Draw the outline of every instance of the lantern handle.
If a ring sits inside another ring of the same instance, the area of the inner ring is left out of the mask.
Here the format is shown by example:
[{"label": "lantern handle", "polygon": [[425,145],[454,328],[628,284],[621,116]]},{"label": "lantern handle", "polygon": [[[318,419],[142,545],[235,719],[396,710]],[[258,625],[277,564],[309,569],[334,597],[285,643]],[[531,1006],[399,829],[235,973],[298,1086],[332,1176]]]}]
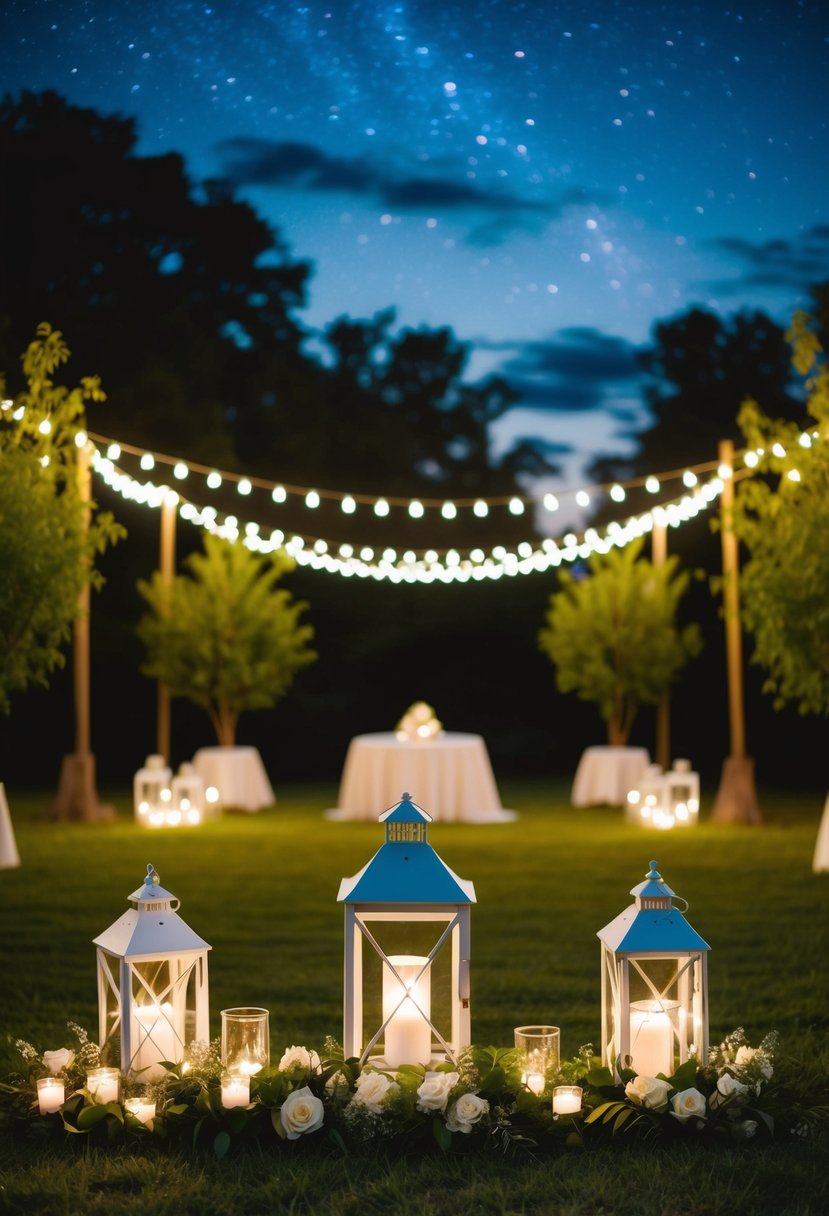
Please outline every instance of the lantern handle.
[{"label": "lantern handle", "polygon": [[[683,914],[687,912],[690,906],[688,901],[683,897],[674,894],[672,906],[675,907]],[[679,907],[679,903],[685,906]]]}]

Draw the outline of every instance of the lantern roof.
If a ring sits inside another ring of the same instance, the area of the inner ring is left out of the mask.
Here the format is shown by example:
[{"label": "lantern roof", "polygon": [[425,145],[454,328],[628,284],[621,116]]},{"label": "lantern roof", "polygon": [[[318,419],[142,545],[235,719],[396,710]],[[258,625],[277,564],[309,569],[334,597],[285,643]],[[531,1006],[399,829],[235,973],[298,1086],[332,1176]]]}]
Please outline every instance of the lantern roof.
[{"label": "lantern roof", "polygon": [[680,909],[672,900],[677,897],[658,872],[655,861],[651,861],[646,880],[633,888],[631,892],[636,901],[596,934],[606,947],[617,954],[627,954],[693,952],[711,949],[708,945],[684,918],[688,905],[684,899],[685,909]]},{"label": "lantern roof", "polygon": [[[431,822],[431,816],[416,804],[408,793],[404,793],[400,802],[378,817],[386,826],[386,841],[367,864],[354,876],[341,879],[338,902],[390,904],[466,904],[476,902],[474,883],[459,877],[438,855],[426,839],[426,824]],[[403,825],[415,825],[407,831]]]},{"label": "lantern roof", "polygon": [[162,954],[181,954],[201,952],[212,948],[194,932],[178,914],[179,900],[159,884],[159,877],[152,864],[148,864],[144,884],[128,897],[131,907],[105,931],[94,939],[94,943],[109,953],[124,958],[142,958]]}]

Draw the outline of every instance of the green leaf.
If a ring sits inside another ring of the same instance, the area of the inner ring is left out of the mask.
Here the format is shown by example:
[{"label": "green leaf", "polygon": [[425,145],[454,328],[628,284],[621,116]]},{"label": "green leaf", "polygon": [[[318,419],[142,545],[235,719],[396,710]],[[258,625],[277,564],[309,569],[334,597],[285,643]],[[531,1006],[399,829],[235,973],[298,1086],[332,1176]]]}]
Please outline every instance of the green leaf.
[{"label": "green leaf", "polygon": [[215,1137],[213,1143],[213,1148],[214,1154],[217,1160],[222,1160],[227,1154],[231,1145],[231,1138],[228,1132],[224,1131],[219,1131]]},{"label": "green leaf", "polygon": [[442,1119],[435,1117],[432,1121],[432,1128],[433,1136],[438,1145],[444,1153],[451,1145],[452,1136]]},{"label": "green leaf", "polygon": [[94,1127],[106,1119],[109,1113],[106,1105],[100,1105],[90,1104],[84,1106],[78,1115],[77,1122],[78,1128],[84,1130],[88,1130]]}]

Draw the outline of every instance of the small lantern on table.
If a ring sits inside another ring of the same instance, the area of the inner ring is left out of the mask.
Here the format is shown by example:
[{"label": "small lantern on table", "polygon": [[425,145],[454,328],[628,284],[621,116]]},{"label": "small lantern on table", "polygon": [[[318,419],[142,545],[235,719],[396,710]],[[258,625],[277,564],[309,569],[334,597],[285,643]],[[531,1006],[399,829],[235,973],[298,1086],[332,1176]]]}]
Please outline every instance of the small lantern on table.
[{"label": "small lantern on table", "polygon": [[144,885],[129,896],[130,909],[96,939],[99,1013],[99,1034],[103,1052],[119,1038],[121,1071],[152,1083],[165,1075],[162,1061],[179,1062],[191,1041],[209,1041],[207,953],[211,948],[178,915],[179,900],[159,885],[159,878],[152,865],[148,865]]},{"label": "small lantern on table", "polygon": [[[440,858],[426,839],[431,817],[404,792],[402,800],[379,817],[385,825],[386,841],[359,874],[342,880],[337,900],[345,904],[344,1014],[344,1054],[395,1068],[403,1064],[429,1064],[434,1058],[454,1060],[470,1042],[470,909],[476,898],[473,884],[458,877]],[[374,953],[364,967],[363,942],[367,942]]]},{"label": "small lantern on table", "polygon": [[639,1075],[670,1077],[678,1066],[693,1056],[704,1063],[708,1056],[707,954],[709,946],[684,918],[687,901],[681,909],[673,900],[680,898],[666,885],[652,860],[646,879],[631,890],[635,902],[597,933],[602,945],[602,1063],[618,1071],[629,1066]]},{"label": "small lantern on table", "polygon": [[135,774],[133,783],[134,799],[134,813],[137,822],[143,826],[159,827],[163,825],[172,800],[171,784],[172,774],[162,755],[154,754],[147,757],[144,766]]}]

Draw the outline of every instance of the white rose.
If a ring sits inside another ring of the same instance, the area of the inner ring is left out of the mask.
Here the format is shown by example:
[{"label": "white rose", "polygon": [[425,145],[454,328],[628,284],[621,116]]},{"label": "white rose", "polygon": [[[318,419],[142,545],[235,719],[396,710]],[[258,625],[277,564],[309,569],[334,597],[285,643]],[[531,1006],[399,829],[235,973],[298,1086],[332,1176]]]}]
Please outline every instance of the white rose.
[{"label": "white rose", "polygon": [[307,1086],[292,1092],[283,1103],[280,1113],[281,1124],[289,1141],[297,1139],[302,1135],[316,1131],[322,1126],[324,1118],[324,1109],[322,1101],[314,1095]]},{"label": "white rose", "polygon": [[445,1109],[449,1093],[459,1081],[459,1072],[427,1072],[424,1080],[419,1087],[417,1091],[418,1100],[417,1109],[423,1112],[441,1111]]},{"label": "white rose", "polygon": [[447,1128],[452,1132],[470,1133],[472,1126],[478,1122],[489,1110],[489,1102],[472,1093],[467,1093],[460,1096],[453,1105],[447,1115]]},{"label": "white rose", "polygon": [[722,1102],[732,1097],[741,1097],[749,1092],[749,1087],[735,1079],[731,1074],[726,1072],[719,1077],[717,1083],[717,1092]]},{"label": "white rose", "polygon": [[773,1067],[767,1056],[759,1049],[746,1046],[741,1046],[737,1051],[735,1058],[735,1064],[739,1069],[754,1063],[764,1078],[769,1080],[773,1075]]},{"label": "white rose", "polygon": [[658,1111],[666,1108],[668,1104],[668,1093],[672,1087],[669,1082],[656,1078],[638,1075],[625,1085],[625,1095],[635,1104]]},{"label": "white rose", "polygon": [[317,1053],[302,1046],[292,1046],[284,1052],[279,1064],[280,1071],[287,1071],[295,1067],[315,1073],[321,1071],[321,1062]]},{"label": "white rose", "polygon": [[682,1122],[693,1117],[706,1118],[706,1099],[696,1088],[689,1088],[676,1094],[671,1102],[673,1115]]},{"label": "white rose", "polygon": [[43,1054],[43,1062],[52,1075],[56,1075],[71,1065],[75,1057],[75,1051],[64,1048],[51,1051],[45,1051]]},{"label": "white rose", "polygon": [[359,1076],[356,1083],[356,1091],[352,1099],[352,1103],[362,1107],[374,1114],[381,1113],[388,1099],[396,1095],[399,1091],[399,1086],[388,1076],[380,1072],[364,1071]]}]

